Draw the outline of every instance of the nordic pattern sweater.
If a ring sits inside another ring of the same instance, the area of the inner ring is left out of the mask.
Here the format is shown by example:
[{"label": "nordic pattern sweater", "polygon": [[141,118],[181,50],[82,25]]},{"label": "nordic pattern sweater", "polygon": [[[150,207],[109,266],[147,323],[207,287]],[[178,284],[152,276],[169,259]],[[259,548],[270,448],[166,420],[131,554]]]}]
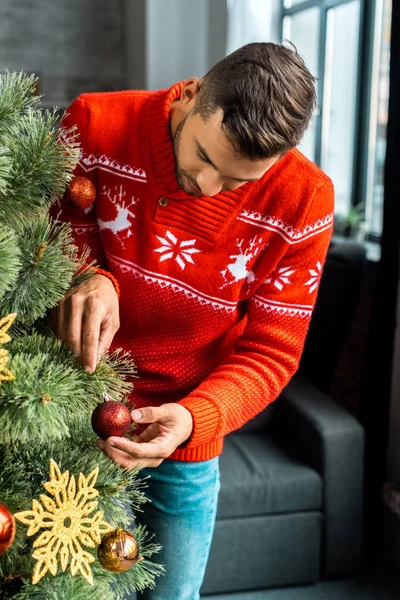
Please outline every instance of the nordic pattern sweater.
[{"label": "nordic pattern sweater", "polygon": [[296,149],[288,152],[257,182],[249,182],[230,192],[223,192],[211,197],[192,197],[178,186],[169,121],[170,102],[179,97],[183,83],[178,83],[167,91],[129,91],[82,94],[70,107],[63,123],[66,128],[77,124],[82,151],[75,174],[89,177],[97,188],[97,197],[91,208],[83,210],[72,207],[62,198],[52,208],[52,214],[72,224],[74,239],[78,247],[90,246],[92,257],[118,280],[120,288],[120,327],[109,350],[121,347],[130,353],[139,369],[130,400],[137,408],[178,401],[192,413],[194,426],[190,438],[170,455],[171,459],[185,461],[207,460],[222,453],[224,436],[239,428],[275,400],[297,369],[315,301],[333,226],[333,187],[329,178]]}]

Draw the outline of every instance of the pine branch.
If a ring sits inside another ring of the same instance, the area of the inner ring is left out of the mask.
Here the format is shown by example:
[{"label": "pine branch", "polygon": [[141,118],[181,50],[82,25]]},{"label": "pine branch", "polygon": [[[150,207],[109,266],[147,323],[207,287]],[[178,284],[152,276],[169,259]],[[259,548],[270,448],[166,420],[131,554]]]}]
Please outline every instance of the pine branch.
[{"label": "pine branch", "polygon": [[[57,197],[63,194],[70,180],[79,155],[79,147],[76,134],[72,133],[67,140],[61,139],[57,131],[59,120],[56,111],[29,110],[26,114],[20,117],[8,127],[7,132],[0,136],[0,146],[7,149],[8,154],[12,156],[13,164],[9,178],[11,182],[1,196],[0,211],[0,219],[5,222],[12,220],[17,223],[21,218],[34,217],[39,207],[48,207]],[[20,212],[23,207],[24,215]]]},{"label": "pine branch", "polygon": [[[147,588],[154,589],[156,584],[156,578],[165,573],[164,565],[153,562],[147,559],[160,552],[162,546],[150,542],[154,535],[149,533],[144,527],[139,525],[132,532],[138,543],[140,551],[140,555],[144,558],[142,561],[136,563],[132,569],[123,573],[117,574],[113,579],[113,589],[114,593],[113,600],[125,600],[133,590],[138,591],[142,591]],[[93,568],[95,581],[102,573],[102,568],[99,563],[94,563]]]},{"label": "pine branch", "polygon": [[[6,292],[0,304],[0,314],[17,313],[17,318],[20,323],[29,325],[39,318],[43,318],[48,309],[56,305],[65,294],[74,280],[74,275],[82,266],[87,259],[87,252],[82,256],[78,258],[78,250],[73,242],[70,223],[53,222],[45,212],[41,217],[26,225],[18,234],[18,242],[21,259],[21,265],[18,278],[15,285]],[[93,263],[86,268],[86,277],[94,272]],[[1,251],[1,237],[0,239],[0,253]]]},{"label": "pine branch", "polygon": [[132,379],[137,377],[137,372],[135,364],[129,353],[124,351],[120,347],[111,353],[105,353],[99,362],[94,373],[90,374],[92,384],[95,388],[99,398],[104,398],[104,392],[108,394],[111,400],[124,401],[127,396],[133,387]]},{"label": "pine branch", "polygon": [[[48,469],[50,457],[56,461],[62,472],[67,470],[76,476],[81,472],[87,475],[95,466],[99,466],[99,473],[96,488],[99,492],[98,502],[105,515],[105,520],[116,527],[120,525],[132,533],[137,540],[142,561],[137,563],[129,572],[115,575],[104,570],[97,560],[97,551],[88,549],[96,558],[96,562],[92,564],[95,584],[93,589],[79,577],[71,578],[68,573],[62,574],[60,570],[56,578],[49,575],[33,587],[29,582],[34,564],[30,557],[33,539],[24,537],[25,528],[18,525],[16,541],[0,560],[0,578],[4,580],[11,576],[21,575],[24,580],[23,586],[16,598],[32,598],[31,594],[41,589],[42,596],[33,597],[47,598],[51,591],[60,595],[55,597],[74,600],[79,591],[86,589],[87,598],[99,598],[95,594],[103,593],[101,597],[107,599],[124,598],[125,593],[154,586],[155,577],[164,572],[163,566],[151,562],[150,558],[161,550],[160,546],[152,542],[154,536],[149,534],[142,525],[134,525],[134,511],[147,501],[142,490],[145,485],[145,479],[140,480],[138,468],[130,470],[122,469],[99,451],[94,442],[95,436],[83,426],[75,433],[76,442],[67,441],[60,445],[53,441],[32,445],[28,445],[17,442],[3,449],[2,472],[0,480],[0,497],[7,490],[19,490],[13,499],[8,493],[9,505],[12,512],[30,509],[32,499],[39,499],[44,492],[43,485],[48,479]],[[19,481],[24,480],[23,487],[15,485],[17,472]]]},{"label": "pine branch", "polygon": [[21,72],[19,73],[10,73],[0,74],[0,132],[8,127],[11,122],[29,109],[35,107],[40,100],[40,96],[36,95],[36,87],[38,79],[35,75],[28,75]]},{"label": "pine branch", "polygon": [[88,264],[88,259],[91,251],[89,247],[85,246],[83,248],[82,255],[76,259],[76,272],[73,277],[71,284],[71,287],[74,287],[86,281],[96,274],[96,261],[94,260]]},{"label": "pine branch", "polygon": [[0,147],[0,195],[5,195],[7,187],[10,183],[12,179],[12,164],[13,166],[12,158],[9,151],[6,147]]},{"label": "pine branch", "polygon": [[79,420],[90,419],[93,410],[106,392],[111,398],[120,400],[131,391],[133,384],[125,378],[134,372],[134,366],[127,356],[106,357],[93,374],[88,374],[75,359],[71,351],[66,345],[56,338],[47,338],[38,334],[33,335],[14,339],[8,345],[10,359],[7,366],[14,375],[15,379],[3,382],[0,388],[1,418],[0,443],[7,443],[17,440],[25,443],[43,441],[50,438],[62,439],[71,435],[71,431]]},{"label": "pine branch", "polygon": [[[132,569],[126,572],[114,574],[105,570],[97,560],[91,565],[94,577],[94,586],[90,586],[81,576],[72,577],[69,572],[62,573],[60,569],[56,577],[47,574],[37,585],[31,585],[29,575],[24,575],[19,593],[3,597],[18,600],[81,600],[123,600],[134,591],[141,591],[147,588],[155,589],[156,578],[165,573],[165,567],[145,558],[141,562],[137,562]],[[133,534],[138,542],[140,553],[143,557],[150,557],[159,552],[161,548],[158,544],[150,544],[148,540],[148,533],[141,526],[134,529]],[[22,557],[28,564],[31,573],[32,567],[29,555],[27,555]],[[7,588],[3,578],[2,588]],[[14,574],[22,573],[16,568]]]},{"label": "pine branch", "polygon": [[13,513],[31,508],[33,499],[39,500],[44,491],[42,484],[48,480],[50,457],[76,477],[80,472],[87,474],[98,465],[99,471],[96,487],[99,493],[98,504],[108,523],[120,525],[136,536],[142,558],[129,572],[116,575],[104,570],[97,560],[96,549],[89,550],[96,558],[93,568],[95,583],[92,588],[82,577],[59,571],[56,577],[48,574],[34,586],[30,582],[35,562],[31,557],[34,538],[26,538],[26,527],[19,525],[12,547],[0,559],[0,598],[17,600],[122,600],[128,592],[154,586],[156,577],[163,573],[163,567],[150,560],[160,549],[143,527],[135,524],[135,511],[142,512],[146,499],[144,492],[146,478],[141,480],[139,467],[130,471],[120,467],[98,450],[90,423],[92,411],[107,392],[111,399],[125,401],[132,388],[136,370],[130,355],[120,349],[103,356],[94,374],[87,374],[74,358],[70,349],[54,336],[47,317],[48,309],[58,304],[68,290],[94,275],[94,262],[88,264],[89,247],[79,256],[72,237],[70,225],[48,220],[48,207],[66,190],[79,156],[78,138],[75,126],[67,131],[59,129],[59,119],[55,111],[39,110],[36,92],[37,77],[15,74],[0,75],[0,317],[17,311],[17,319],[8,332],[12,339],[7,345],[10,358],[7,366],[16,378],[0,384],[0,497]]},{"label": "pine branch", "polygon": [[[15,288],[16,282],[21,265],[20,256],[21,255],[16,236],[12,230],[0,224],[0,303],[6,291],[12,287]],[[0,314],[0,318],[6,315]]]}]

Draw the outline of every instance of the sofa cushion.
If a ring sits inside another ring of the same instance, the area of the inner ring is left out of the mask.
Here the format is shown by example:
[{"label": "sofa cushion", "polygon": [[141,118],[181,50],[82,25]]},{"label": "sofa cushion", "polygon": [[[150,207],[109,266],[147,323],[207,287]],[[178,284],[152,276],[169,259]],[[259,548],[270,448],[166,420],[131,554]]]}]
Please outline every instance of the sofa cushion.
[{"label": "sofa cushion", "polygon": [[[314,582],[320,578],[322,527],[325,519],[320,511],[306,511],[280,515],[267,515],[217,520],[215,528],[204,580],[200,594],[208,594],[235,593],[231,599],[241,600],[245,590],[264,589],[270,587],[304,584]],[[298,597],[303,600],[308,597],[306,593]],[[265,598],[269,598],[269,594],[265,592]]]},{"label": "sofa cushion", "polygon": [[267,406],[267,407],[254,417],[243,425],[241,428],[235,431],[236,434],[241,433],[246,433],[260,431],[265,431],[272,424],[276,405],[275,401]]},{"label": "sofa cushion", "polygon": [[265,433],[250,433],[238,435],[234,433],[225,438],[223,453],[220,457],[221,485],[217,518],[236,517],[283,513],[298,511],[322,509],[322,502],[323,485],[320,475],[301,460],[277,444],[272,435]]}]

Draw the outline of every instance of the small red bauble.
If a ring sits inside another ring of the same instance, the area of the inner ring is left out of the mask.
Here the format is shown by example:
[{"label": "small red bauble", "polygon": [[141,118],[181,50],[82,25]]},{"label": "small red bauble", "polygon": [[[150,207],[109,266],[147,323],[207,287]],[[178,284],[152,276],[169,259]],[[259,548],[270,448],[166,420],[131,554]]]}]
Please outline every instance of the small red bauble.
[{"label": "small red bauble", "polygon": [[77,207],[81,209],[85,209],[92,205],[96,197],[96,189],[92,181],[85,177],[81,176],[75,176],[71,182],[66,193],[66,198]]},{"label": "small red bauble", "polygon": [[104,440],[111,436],[123,437],[129,430],[132,424],[131,413],[125,404],[117,401],[108,400],[97,406],[92,414],[92,420],[91,420],[93,429],[98,436]]},{"label": "small red bauble", "polygon": [[5,504],[0,503],[0,556],[10,547],[13,542],[15,535],[16,530],[16,526],[14,517]]}]

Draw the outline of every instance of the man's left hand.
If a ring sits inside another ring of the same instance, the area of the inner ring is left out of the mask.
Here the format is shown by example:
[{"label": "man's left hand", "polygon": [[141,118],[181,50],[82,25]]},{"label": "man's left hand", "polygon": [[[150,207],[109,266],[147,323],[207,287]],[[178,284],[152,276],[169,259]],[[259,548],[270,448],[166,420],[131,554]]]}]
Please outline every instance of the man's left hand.
[{"label": "man's left hand", "polygon": [[193,429],[193,420],[190,411],[177,403],[167,403],[157,407],[146,407],[139,410],[142,416],[140,419],[136,418],[137,410],[132,412],[132,419],[140,424],[145,423],[151,424],[133,441],[119,437],[110,437],[106,441],[98,440],[97,444],[101,450],[113,460],[125,468],[132,469],[141,464],[140,468],[157,467],[174,452],[176,448],[190,437]]}]

